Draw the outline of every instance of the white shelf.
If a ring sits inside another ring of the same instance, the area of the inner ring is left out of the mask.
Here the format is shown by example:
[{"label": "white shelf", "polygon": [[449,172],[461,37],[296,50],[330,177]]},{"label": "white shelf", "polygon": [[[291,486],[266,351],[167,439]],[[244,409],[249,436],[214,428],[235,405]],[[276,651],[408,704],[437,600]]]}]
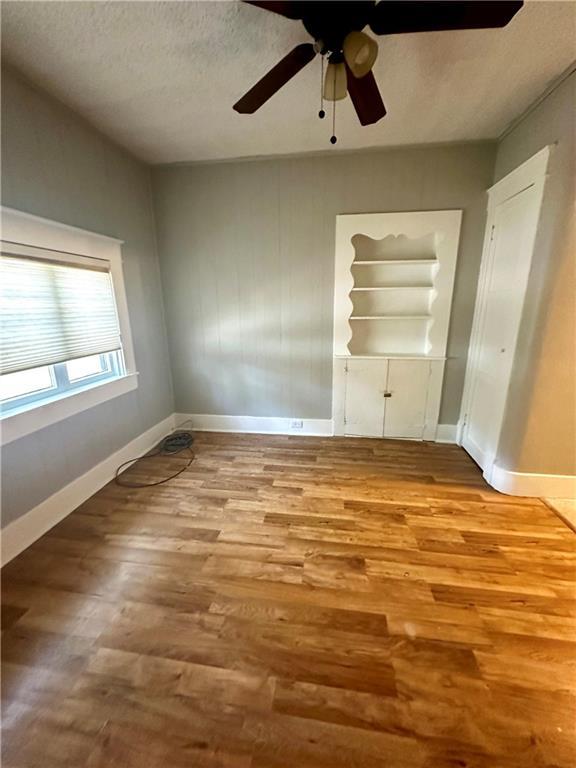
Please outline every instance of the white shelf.
[{"label": "white shelf", "polygon": [[359,353],[344,355],[335,355],[335,359],[344,359],[344,360],[353,358],[364,359],[406,359],[429,360],[446,360],[447,358],[443,356],[430,355],[423,353],[416,353],[412,354],[408,353],[404,354],[391,352],[392,353],[384,353],[376,355],[364,354]]},{"label": "white shelf", "polygon": [[352,266],[359,265],[365,266],[368,265],[383,265],[391,264],[389,265],[418,264],[437,264],[438,260],[435,258],[415,258],[413,259],[402,259],[356,260],[352,262]]},{"label": "white shelf", "polygon": [[431,319],[431,315],[399,315],[369,315],[359,316],[352,315],[348,318],[351,320],[389,320],[393,321],[414,320],[427,320]]},{"label": "white shelf", "polygon": [[359,291],[379,291],[402,290],[432,290],[434,286],[431,284],[427,285],[400,285],[380,286],[376,286],[356,287],[352,288],[352,292]]}]

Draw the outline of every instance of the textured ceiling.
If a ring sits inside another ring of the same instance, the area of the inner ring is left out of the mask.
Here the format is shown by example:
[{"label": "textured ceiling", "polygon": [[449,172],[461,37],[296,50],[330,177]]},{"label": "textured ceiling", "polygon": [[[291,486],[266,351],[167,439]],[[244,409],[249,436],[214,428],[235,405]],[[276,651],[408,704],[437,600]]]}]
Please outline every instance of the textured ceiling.
[{"label": "textured ceiling", "polygon": [[[319,107],[320,61],[318,57],[255,115],[238,115],[231,105],[289,49],[308,38],[301,24],[238,2],[53,2],[2,2],[2,41],[4,58],[32,80],[88,119],[94,125],[147,162],[160,163],[293,153],[329,149],[330,123],[315,116]],[[507,28],[500,30],[410,34],[380,38],[380,51],[375,71],[389,114],[375,126],[360,127],[349,100],[339,103],[337,113],[338,149],[496,138],[575,58],[576,2],[528,2]]]}]

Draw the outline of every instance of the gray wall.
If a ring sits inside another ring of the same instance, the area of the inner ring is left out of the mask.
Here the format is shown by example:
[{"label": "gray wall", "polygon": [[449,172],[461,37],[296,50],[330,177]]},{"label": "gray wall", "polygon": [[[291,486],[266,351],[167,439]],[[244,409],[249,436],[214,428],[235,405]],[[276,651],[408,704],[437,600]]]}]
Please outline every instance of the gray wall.
[{"label": "gray wall", "polygon": [[435,147],[407,148],[373,152],[215,164],[159,167],[153,170],[153,186],[177,411],[193,413],[314,418],[331,418],[333,279],[335,216],[340,213],[400,211],[435,209],[465,209],[456,280],[441,417],[441,422],[455,424],[458,419],[485,220],[486,190],[492,182],[495,144],[478,143]]},{"label": "gray wall", "polygon": [[515,471],[554,474],[576,474],[576,249],[574,220],[576,166],[575,132],[576,100],[576,74],[572,74],[500,142],[496,160],[495,181],[501,178],[548,144],[554,144],[549,165],[541,215],[514,365],[509,399],[498,458],[499,465]]},{"label": "gray wall", "polygon": [[3,526],[15,519],[91,468],[147,429],[173,413],[173,399],[165,333],[148,170],[89,127],[70,111],[29,86],[14,73],[4,69],[2,83],[2,191],[3,205],[126,240],[123,250],[126,285],[139,379],[137,390],[9,444],[2,450],[3,492]]}]

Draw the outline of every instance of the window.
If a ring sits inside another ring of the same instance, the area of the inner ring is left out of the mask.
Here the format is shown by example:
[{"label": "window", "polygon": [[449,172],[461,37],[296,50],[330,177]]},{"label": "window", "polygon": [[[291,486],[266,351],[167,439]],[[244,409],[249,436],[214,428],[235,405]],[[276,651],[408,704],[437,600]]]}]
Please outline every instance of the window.
[{"label": "window", "polygon": [[92,355],[49,366],[44,366],[0,375],[0,399],[2,412],[6,413],[33,403],[38,403],[68,392],[76,391],[89,385],[119,377],[125,372],[121,351],[97,355]]},{"label": "window", "polygon": [[0,360],[0,404],[4,443],[130,390],[136,386],[133,357],[122,275],[119,241],[3,208],[3,235],[0,265],[0,326],[2,346]]}]

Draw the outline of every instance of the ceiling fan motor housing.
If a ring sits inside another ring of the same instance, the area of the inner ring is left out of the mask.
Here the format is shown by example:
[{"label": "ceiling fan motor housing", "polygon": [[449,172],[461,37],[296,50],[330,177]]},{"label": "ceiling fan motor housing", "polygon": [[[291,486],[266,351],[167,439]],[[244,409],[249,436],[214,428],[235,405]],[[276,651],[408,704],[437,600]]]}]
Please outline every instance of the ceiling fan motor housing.
[{"label": "ceiling fan motor housing", "polygon": [[376,2],[358,0],[354,2],[346,1],[334,3],[316,2],[305,3],[305,10],[302,14],[302,23],[313,39],[321,43],[321,53],[341,53],[343,48],[344,40],[351,31],[361,31],[368,23]]}]

